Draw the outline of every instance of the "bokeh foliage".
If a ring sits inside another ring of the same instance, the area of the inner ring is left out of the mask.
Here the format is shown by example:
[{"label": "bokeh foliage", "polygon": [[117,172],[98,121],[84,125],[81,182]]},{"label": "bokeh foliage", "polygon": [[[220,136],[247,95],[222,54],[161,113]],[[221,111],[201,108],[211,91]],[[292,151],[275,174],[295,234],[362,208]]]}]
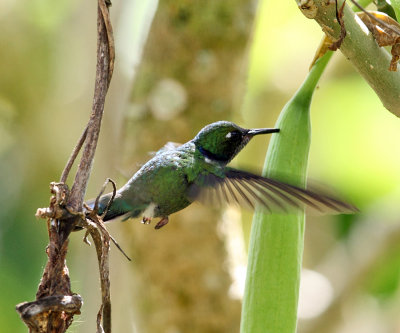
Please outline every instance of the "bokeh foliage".
[{"label": "bokeh foliage", "polygon": [[[6,332],[26,332],[14,309],[16,303],[33,298],[45,262],[46,230],[43,221],[36,221],[33,215],[37,207],[45,207],[48,202],[48,182],[58,179],[63,166],[83,127],[90,109],[95,67],[95,3],[60,0],[55,3],[43,0],[5,0],[0,2],[0,27],[3,32],[0,41],[0,198],[0,330]],[[307,221],[304,267],[323,271],[336,288],[335,281],[349,281],[348,270],[358,266],[370,245],[368,240],[390,228],[392,235],[398,233],[400,181],[400,121],[385,110],[371,89],[338,51],[315,92],[312,108],[312,140],[310,160],[310,176],[334,188],[358,205],[364,213],[353,218],[341,217],[312,218]],[[248,14],[256,17],[254,38],[247,41],[249,50],[249,71],[244,101],[234,100],[228,111],[219,102],[209,106],[210,119],[217,119],[222,114],[247,127],[272,126],[280,109],[302,82],[322,34],[318,25],[304,18],[293,1],[264,1],[250,8]],[[399,287],[399,248],[383,237],[382,247],[373,247],[383,260],[360,273],[359,283],[346,298],[339,298],[341,309],[346,309],[346,315],[331,310],[323,314],[325,332],[337,329],[368,332],[363,325],[374,320],[378,326],[370,324],[368,329],[380,328],[384,332],[400,327],[395,309],[400,306]],[[120,114],[113,113],[113,104],[108,104],[104,126],[88,195],[94,196],[106,177],[132,172],[146,157],[137,158],[135,143],[118,142],[121,122],[134,124],[138,119],[136,114],[140,93],[153,85],[149,76],[149,83],[129,88],[129,102]],[[92,314],[96,312],[98,294],[94,252],[81,244],[79,235],[75,235],[70,254],[71,274],[74,290],[85,298],[84,314],[74,324],[70,331],[88,331],[95,326]],[[139,120],[150,129],[170,129],[161,139],[153,141],[141,137],[146,150],[157,150],[161,141],[176,140],[178,133],[184,140],[190,138],[205,124],[206,119],[185,118],[188,110],[199,106],[190,104],[194,100],[190,95],[181,116],[169,120],[168,126],[148,111],[141,109]],[[131,270],[125,267],[129,265],[117,253],[112,260],[115,305],[123,315],[114,312],[116,325],[123,325],[121,330],[132,330],[135,314],[123,309],[132,305],[123,295],[129,288]],[[234,163],[247,169],[260,170],[266,149],[265,141],[256,139]],[[203,31],[210,33],[208,48],[217,47],[222,39],[230,42],[229,35],[217,34],[224,26],[232,24],[222,13],[217,27],[196,27],[199,34]],[[124,27],[121,23],[123,1],[111,7],[117,38]],[[191,62],[185,57],[185,45],[168,45],[169,39],[165,38],[166,47],[177,52],[176,58]],[[314,332],[317,319],[299,322],[299,330],[306,332]],[[200,17],[216,9],[198,5],[193,23]],[[179,0],[163,4],[164,15],[179,8]],[[180,25],[188,13],[182,12],[178,17],[174,33],[187,33]],[[127,227],[117,223],[109,228],[120,238]],[[118,100],[120,91],[126,87],[111,88],[110,100]],[[348,254],[347,258],[336,256],[341,260],[330,261],[339,248]],[[215,75],[227,75],[225,66],[215,66]],[[205,84],[198,89],[198,94],[214,93]],[[244,229],[248,230],[249,213],[244,212]],[[130,47],[122,44],[117,51],[117,57]],[[207,63],[209,53],[205,52],[199,59]],[[178,74],[186,70],[176,63]],[[336,275],[329,275],[327,264]],[[359,316],[369,317],[362,324]],[[122,151],[126,154],[122,157],[116,155]],[[147,232],[150,242],[152,232]],[[361,234],[366,242],[360,242]],[[196,214],[202,211],[197,206]],[[193,42],[188,34],[188,42]]]}]

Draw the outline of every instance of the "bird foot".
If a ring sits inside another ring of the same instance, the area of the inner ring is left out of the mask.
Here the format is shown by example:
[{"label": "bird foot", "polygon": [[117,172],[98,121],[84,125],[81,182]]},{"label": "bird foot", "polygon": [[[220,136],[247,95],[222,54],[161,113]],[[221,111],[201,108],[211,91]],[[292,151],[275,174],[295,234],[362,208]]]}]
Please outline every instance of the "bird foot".
[{"label": "bird foot", "polygon": [[169,222],[169,220],[168,216],[166,217],[164,217],[156,224],[155,229],[159,229],[164,226]]},{"label": "bird foot", "polygon": [[152,219],[151,217],[147,217],[143,216],[141,224],[142,223],[147,225],[150,224],[150,223]]}]

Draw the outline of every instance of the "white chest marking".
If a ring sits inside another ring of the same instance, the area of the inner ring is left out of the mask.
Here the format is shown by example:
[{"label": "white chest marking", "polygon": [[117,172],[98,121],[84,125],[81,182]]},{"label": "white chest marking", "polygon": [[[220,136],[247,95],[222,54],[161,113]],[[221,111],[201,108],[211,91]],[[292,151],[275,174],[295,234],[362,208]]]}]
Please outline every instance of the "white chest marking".
[{"label": "white chest marking", "polygon": [[218,167],[222,167],[221,163],[217,161],[211,159],[207,157],[205,157],[205,162],[213,165]]},{"label": "white chest marking", "polygon": [[152,202],[146,207],[146,208],[143,212],[143,217],[149,218],[153,218],[155,213],[155,209],[157,206],[157,204]]},{"label": "white chest marking", "polygon": [[211,164],[215,164],[212,160],[206,157],[205,158],[205,162]]}]

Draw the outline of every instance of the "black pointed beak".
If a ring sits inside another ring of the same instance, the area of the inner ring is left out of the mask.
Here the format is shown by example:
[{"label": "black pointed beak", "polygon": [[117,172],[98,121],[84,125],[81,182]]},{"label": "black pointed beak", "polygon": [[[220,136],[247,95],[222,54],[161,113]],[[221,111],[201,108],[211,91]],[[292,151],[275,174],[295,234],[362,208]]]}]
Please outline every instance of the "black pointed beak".
[{"label": "black pointed beak", "polygon": [[280,129],[278,128],[263,128],[259,129],[251,129],[245,134],[252,137],[256,135],[263,134],[276,133],[280,131]]}]

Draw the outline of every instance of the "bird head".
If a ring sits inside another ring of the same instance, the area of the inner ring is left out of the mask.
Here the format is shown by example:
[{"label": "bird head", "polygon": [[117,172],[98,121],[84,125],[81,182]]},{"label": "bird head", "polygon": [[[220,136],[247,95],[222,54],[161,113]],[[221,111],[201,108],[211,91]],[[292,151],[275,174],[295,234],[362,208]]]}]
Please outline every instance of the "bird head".
[{"label": "bird head", "polygon": [[225,121],[219,121],[208,125],[199,132],[193,140],[196,147],[206,158],[224,164],[226,164],[231,161],[250,140],[250,139],[256,135],[279,132],[279,129],[264,128],[260,129],[244,129],[231,122]]}]

